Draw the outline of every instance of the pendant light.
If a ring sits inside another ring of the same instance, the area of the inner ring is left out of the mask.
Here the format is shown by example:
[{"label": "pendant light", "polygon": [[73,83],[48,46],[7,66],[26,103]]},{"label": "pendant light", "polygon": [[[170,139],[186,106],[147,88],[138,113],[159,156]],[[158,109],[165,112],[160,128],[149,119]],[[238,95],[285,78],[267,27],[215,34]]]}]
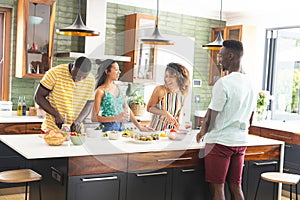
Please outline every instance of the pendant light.
[{"label": "pendant light", "polygon": [[34,15],[29,16],[29,24],[34,24],[32,25],[40,24],[43,20],[43,18],[41,17],[36,16],[36,9],[37,3],[33,3],[34,5]]},{"label": "pendant light", "polygon": [[58,29],[56,30],[57,34],[72,36],[99,36],[100,34],[100,32],[92,30],[85,26],[82,20],[81,13],[81,4],[80,0],[78,0],[78,13],[76,18],[73,24],[65,28]]},{"label": "pendant light", "polygon": [[[223,41],[222,34],[220,30],[219,32],[216,39],[212,42],[204,45],[202,45],[203,49],[212,50],[220,50],[221,46],[222,48]],[[222,12],[222,0],[221,1],[220,17],[219,27],[220,26],[221,28]]]},{"label": "pendant light", "polygon": [[158,27],[158,22],[159,6],[159,0],[157,0],[157,13],[156,17],[155,26],[154,32],[153,32],[151,37],[147,38],[143,38],[140,40],[143,44],[158,45],[174,45],[174,42],[170,40],[163,38],[159,32]]},{"label": "pendant light", "polygon": [[36,29],[36,25],[41,23],[43,19],[43,18],[36,16],[36,9],[37,3],[33,3],[34,5],[34,16],[30,16],[29,19],[29,21],[32,25],[33,23],[33,41],[32,45],[30,49],[32,51],[36,51],[38,50],[38,46],[35,42],[35,35]]}]

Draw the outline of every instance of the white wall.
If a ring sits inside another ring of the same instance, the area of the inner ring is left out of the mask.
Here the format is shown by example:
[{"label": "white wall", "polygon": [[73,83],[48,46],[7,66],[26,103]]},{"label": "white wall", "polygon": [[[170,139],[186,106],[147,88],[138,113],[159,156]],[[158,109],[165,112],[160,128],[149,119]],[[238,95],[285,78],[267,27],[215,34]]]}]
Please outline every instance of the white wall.
[{"label": "white wall", "polygon": [[[185,66],[189,71],[191,84],[192,82],[193,74],[194,52],[194,42],[195,42],[194,38],[190,38],[182,36],[168,35],[163,35],[163,37],[167,38],[174,41],[174,45],[170,46],[158,46],[157,61],[157,67],[160,69],[156,69],[156,84],[154,85],[146,85],[145,88],[144,98],[146,102],[148,102],[156,85],[159,85],[164,84],[164,80],[165,70],[168,63],[172,62],[179,63]],[[191,114],[193,114],[191,110],[192,94],[192,83],[189,89],[189,92],[185,100],[185,103],[181,113],[182,115],[182,119],[181,124],[191,120]]]}]

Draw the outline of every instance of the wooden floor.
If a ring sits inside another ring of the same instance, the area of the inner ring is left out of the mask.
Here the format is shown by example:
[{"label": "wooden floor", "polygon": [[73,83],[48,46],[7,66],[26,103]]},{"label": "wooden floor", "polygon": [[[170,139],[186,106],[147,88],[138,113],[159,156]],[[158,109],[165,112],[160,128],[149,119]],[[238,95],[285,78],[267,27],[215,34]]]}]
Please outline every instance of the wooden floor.
[{"label": "wooden floor", "polygon": [[[10,195],[3,195],[5,196],[0,195],[0,200],[24,200],[25,198],[24,194],[14,194]],[[289,200],[289,197],[282,196],[281,200]]]},{"label": "wooden floor", "polygon": [[[8,191],[1,189],[0,189],[0,200],[24,200],[25,198],[24,193],[14,194],[9,194],[13,192],[10,191]],[[289,197],[286,195],[289,195],[289,192],[287,191],[283,191],[284,196],[282,196],[281,200],[289,200]],[[21,187],[16,190],[23,192],[22,191],[23,189],[25,189]]]},{"label": "wooden floor", "polygon": [[24,194],[13,194],[9,195],[0,195],[0,200],[24,200],[25,198]]}]

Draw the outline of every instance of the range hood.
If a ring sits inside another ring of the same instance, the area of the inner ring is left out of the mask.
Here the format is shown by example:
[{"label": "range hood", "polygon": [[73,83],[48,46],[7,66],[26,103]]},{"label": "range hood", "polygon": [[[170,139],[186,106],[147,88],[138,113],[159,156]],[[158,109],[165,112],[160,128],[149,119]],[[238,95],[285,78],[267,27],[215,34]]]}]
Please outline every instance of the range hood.
[{"label": "range hood", "polygon": [[92,27],[96,30],[97,30],[102,34],[99,36],[89,37],[85,37],[85,52],[83,53],[70,52],[70,57],[74,57],[74,58],[82,56],[85,56],[94,59],[98,59],[102,60],[107,59],[112,59],[117,61],[130,62],[131,58],[126,56],[104,55],[105,48],[105,44],[106,22],[106,13],[107,1],[105,0],[89,0],[87,1],[86,10],[87,15],[86,18],[86,26]]}]

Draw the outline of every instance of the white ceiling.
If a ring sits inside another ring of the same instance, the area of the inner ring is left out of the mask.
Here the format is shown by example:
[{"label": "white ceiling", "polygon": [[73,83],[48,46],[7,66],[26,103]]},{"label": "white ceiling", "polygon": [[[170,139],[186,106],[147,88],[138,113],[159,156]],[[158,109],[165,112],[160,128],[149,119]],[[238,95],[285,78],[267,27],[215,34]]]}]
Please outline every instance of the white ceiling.
[{"label": "white ceiling", "polygon": [[[260,24],[264,23],[264,26],[273,26],[294,25],[299,25],[298,19],[300,18],[300,13],[297,4],[298,0],[286,0],[282,1],[276,0],[222,0],[223,7],[222,18],[231,24],[245,22],[254,25],[255,23]],[[217,19],[221,18],[220,17],[221,0],[159,0],[160,10],[191,15],[196,16]],[[156,0],[106,0],[110,2],[153,9],[156,9]],[[242,22],[235,22],[240,21]]]}]

